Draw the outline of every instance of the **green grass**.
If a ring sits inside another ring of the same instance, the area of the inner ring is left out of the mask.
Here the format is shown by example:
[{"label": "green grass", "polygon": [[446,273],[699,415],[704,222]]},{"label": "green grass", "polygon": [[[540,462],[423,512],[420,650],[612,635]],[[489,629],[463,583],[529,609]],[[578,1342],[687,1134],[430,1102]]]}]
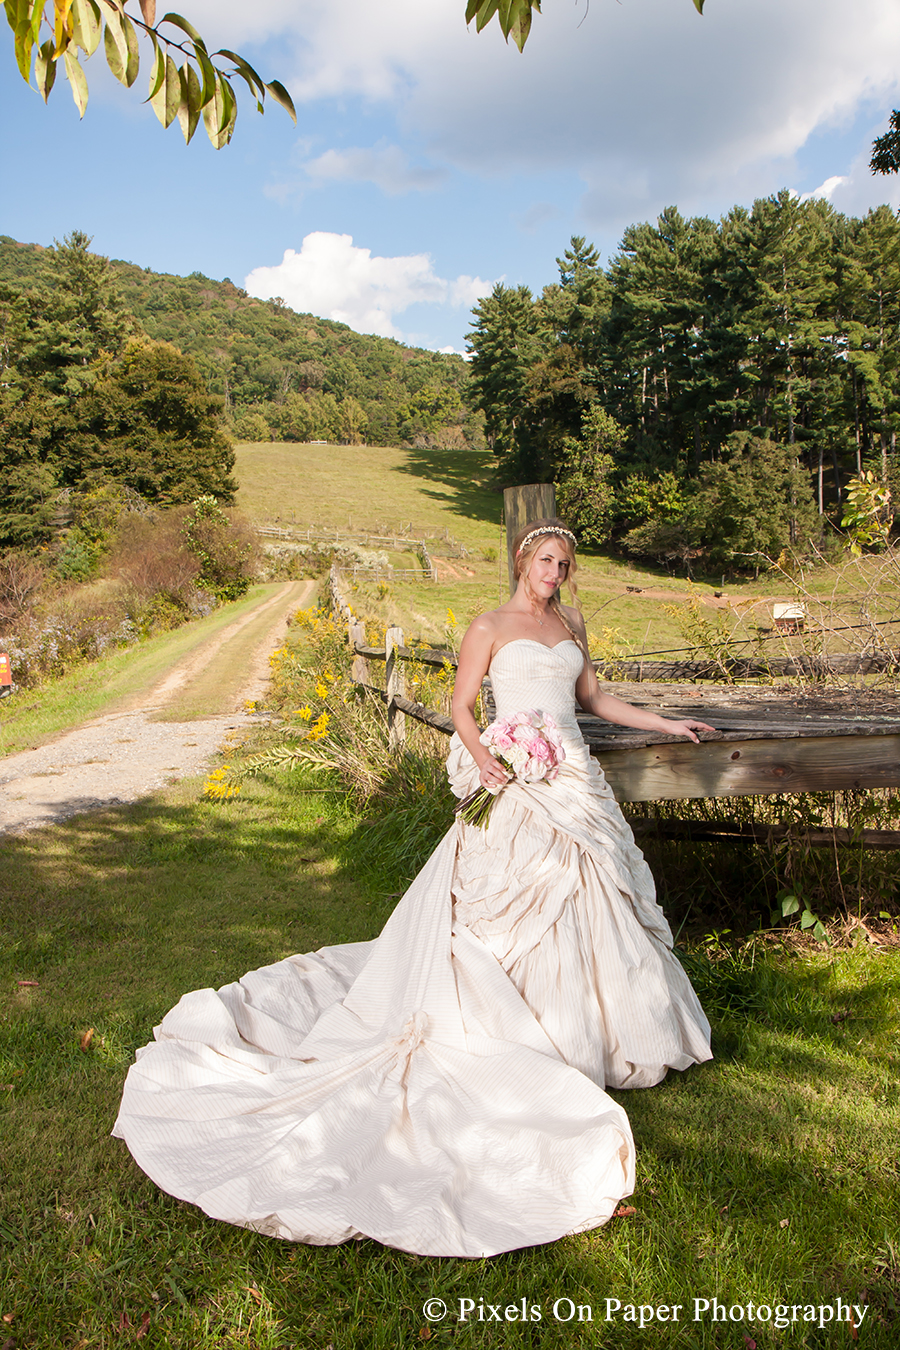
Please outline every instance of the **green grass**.
[{"label": "green grass", "polygon": [[446,530],[469,549],[497,544],[503,496],[492,487],[493,458],[484,452],[423,450],[378,447],[293,444],[244,444],[236,446],[236,476],[240,486],[236,504],[255,521],[339,528],[398,530],[411,524],[413,533]]},{"label": "green grass", "polygon": [[[688,1320],[695,1298],[819,1307],[841,1299],[869,1306],[859,1344],[883,1350],[896,1345],[900,1293],[897,1038],[900,1009],[900,953],[871,950],[694,954],[690,971],[713,1018],[716,1060],[645,1092],[616,1094],[629,1112],[639,1150],[635,1213],[594,1232],[484,1261],[438,1260],[397,1253],[369,1241],[322,1249],[287,1244],[219,1224],[155,1189],[110,1134],[126,1067],[168,1007],[187,989],[220,984],[296,950],[370,937],[380,929],[403,880],[395,855],[409,822],[381,823],[374,861],[371,824],[303,777],[273,777],[247,784],[240,799],[218,806],[196,799],[197,785],[183,784],[136,806],[76,818],[44,831],[0,840],[0,925],[0,1131],[3,1135],[0,1306],[18,1350],[105,1350],[131,1343],[147,1314],[146,1346],[189,1350],[247,1347],[313,1350],[435,1345],[745,1350],[744,1330],[762,1347],[851,1345],[849,1329],[797,1323],[775,1335],[771,1325]],[[478,1305],[512,1307],[523,1300],[542,1311],[539,1323],[479,1321]],[[626,1322],[626,1306],[683,1304],[679,1324]],[[553,1303],[566,1298],[593,1310],[591,1323],[555,1319]],[[445,1300],[451,1315],[429,1328],[421,1309],[429,1296]],[[624,1305],[613,1321],[602,1320],[607,1297]],[[470,1320],[458,1320],[459,1299],[475,1300]],[[94,1034],[87,1051],[78,1047],[88,1027]]]},{"label": "green grass", "polygon": [[[449,561],[460,570],[468,567],[473,575],[436,586],[404,581],[391,582],[388,594],[373,584],[360,587],[360,609],[403,627],[405,633],[433,643],[443,637],[449,606],[461,622],[507,599],[505,543],[501,530],[502,496],[493,482],[493,460],[488,453],[347,446],[247,444],[236,447],[240,507],[256,521],[360,530],[410,526],[413,534],[446,531],[470,550],[469,558]],[[684,649],[687,643],[678,620],[664,612],[664,603],[684,604],[691,590],[707,603],[722,588],[733,607],[727,622],[738,640],[750,636],[754,624],[772,626],[771,603],[795,599],[795,584],[807,593],[807,607],[815,623],[832,627],[868,619],[895,620],[900,592],[900,573],[892,562],[876,555],[808,569],[794,578],[777,569],[753,578],[705,577],[693,585],[685,578],[610,557],[582,553],[579,558],[579,595],[588,626],[602,642],[604,628],[615,630],[614,646],[629,656]],[[860,649],[867,633],[831,633],[826,643],[830,652]],[[766,643],[764,650],[775,657],[795,653],[803,642],[781,638]],[[483,552],[493,547],[499,560],[486,563]],[[888,640],[900,640],[900,627],[887,629]],[[628,593],[628,586],[640,588],[642,594]]]},{"label": "green grass", "polygon": [[[116,709],[154,686],[178,660],[188,656],[260,602],[262,598],[276,589],[274,585],[253,586],[242,600],[224,605],[211,614],[171,632],[159,634],[139,644],[118,649],[98,661],[76,666],[65,675],[34,689],[24,689],[0,703],[0,756],[35,746],[84,721]],[[207,698],[203,713],[214,711]],[[178,707],[188,706],[184,695]]]}]

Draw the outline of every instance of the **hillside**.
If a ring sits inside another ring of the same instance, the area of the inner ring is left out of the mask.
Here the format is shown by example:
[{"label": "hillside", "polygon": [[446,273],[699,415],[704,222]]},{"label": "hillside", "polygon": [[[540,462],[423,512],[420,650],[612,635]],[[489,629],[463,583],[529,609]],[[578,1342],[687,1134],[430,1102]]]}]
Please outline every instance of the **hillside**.
[{"label": "hillside", "polygon": [[[464,400],[469,370],[462,357],[407,347],[392,339],[358,334],[346,325],[295,312],[277,301],[259,301],[227,279],[217,281],[196,272],[187,277],[158,273],[126,261],[111,260],[112,278],[128,309],[151,338],[172,343],[195,359],[210,392],[220,396],[238,437],[287,440],[316,438],[453,447],[482,444],[479,414],[471,414]],[[18,291],[37,288],[46,282],[49,249],[0,236],[0,285]]]}]

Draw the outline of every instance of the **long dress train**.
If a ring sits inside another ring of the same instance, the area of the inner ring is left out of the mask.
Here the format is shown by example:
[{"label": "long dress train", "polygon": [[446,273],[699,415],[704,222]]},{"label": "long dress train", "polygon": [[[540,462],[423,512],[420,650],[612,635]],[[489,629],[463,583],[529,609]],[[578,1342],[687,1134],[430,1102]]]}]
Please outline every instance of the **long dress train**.
[{"label": "long dress train", "polygon": [[[601,1225],[634,1185],[634,1148],[626,1113],[603,1088],[651,1086],[667,1071],[710,1058],[708,1023],[672,949],[671,932],[655,901],[652,877],[601,774],[587,753],[574,716],[574,685],[583,661],[576,643],[546,645],[519,638],[497,652],[490,669],[498,715],[535,707],[554,715],[563,734],[567,760],[553,784],[511,784],[498,796],[485,831],[456,821],[375,940],[288,958],[225,987],[189,992],[164,1019],[128,1074],[114,1135],[125,1139],[137,1163],[163,1189],[226,1221],[291,1240],[327,1244],[363,1236],[424,1255],[487,1256]],[[447,765],[454,791],[462,797],[478,783],[474,762],[455,737]]]}]

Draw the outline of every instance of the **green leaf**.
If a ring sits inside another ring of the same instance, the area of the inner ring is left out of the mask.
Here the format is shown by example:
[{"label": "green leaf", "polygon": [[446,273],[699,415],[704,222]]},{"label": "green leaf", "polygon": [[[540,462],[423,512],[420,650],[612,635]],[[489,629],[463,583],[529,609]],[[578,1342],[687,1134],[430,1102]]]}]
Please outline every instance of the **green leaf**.
[{"label": "green leaf", "polygon": [[201,100],[201,109],[214,97],[215,91],[216,71],[205,49],[195,46],[195,55],[203,77]]},{"label": "green leaf", "polygon": [[121,13],[114,7],[106,11],[106,21],[104,31],[104,44],[107,63],[112,73],[120,83],[125,84],[129,53]]},{"label": "green leaf", "polygon": [[179,70],[171,56],[165,55],[165,80],[150,100],[153,109],[163,126],[167,128],[176,117],[181,101],[181,82]]},{"label": "green leaf", "polygon": [[124,28],[128,57],[126,66],[124,82],[129,89],[134,83],[139,72],[140,56],[138,39],[137,34],[131,21],[126,14],[124,18]]},{"label": "green leaf", "polygon": [[221,49],[213,56],[223,56],[234,63],[237,72],[244,79],[251,91],[258,96],[263,95],[265,85],[261,78],[252,66],[243,58],[237,54],[227,49]]},{"label": "green leaf", "polygon": [[798,912],[800,907],[798,899],[795,894],[786,894],[781,899],[781,912],[783,917],[787,917],[792,914]]},{"label": "green leaf", "polygon": [[483,0],[483,4],[475,6],[476,28],[476,32],[481,32],[486,25],[498,10],[499,4],[499,0]]},{"label": "green leaf", "polygon": [[94,0],[75,0],[72,7],[73,27],[73,42],[89,56],[93,54],[100,42],[103,27],[100,10]]},{"label": "green leaf", "polygon": [[295,126],[297,123],[297,117],[294,105],[290,95],[285,87],[279,81],[275,80],[267,84],[265,88],[271,95],[275,101],[287,111]]},{"label": "green leaf", "polygon": [[[509,31],[520,52],[522,52],[530,32],[532,20],[532,8],[530,2],[512,23]],[[536,4],[532,7],[540,12],[540,5]]]},{"label": "green leaf", "polygon": [[57,65],[53,39],[47,39],[40,49],[35,62],[35,75],[38,91],[46,103],[55,81]]},{"label": "green leaf", "polygon": [[819,922],[814,914],[806,907],[801,915],[800,926],[803,931],[812,927]]},{"label": "green leaf", "polygon": [[155,53],[153,66],[151,72],[148,96],[148,101],[152,104],[159,92],[165,80],[166,72],[165,55],[158,43],[155,34],[150,34]]},{"label": "green leaf", "polygon": [[693,0],[694,5],[698,12],[702,15],[705,0]]},{"label": "green leaf", "polygon": [[202,94],[200,81],[193,67],[186,63],[180,72],[181,92],[181,100],[177,116],[187,145],[193,136],[200,118]]},{"label": "green leaf", "polygon": [[66,71],[72,90],[73,98],[79,110],[79,115],[83,117],[88,101],[88,88],[85,76],[78,59],[77,52],[70,46],[65,53],[65,61]]},{"label": "green leaf", "polygon": [[208,136],[215,149],[221,149],[227,142],[226,130],[228,122],[224,115],[225,103],[225,90],[228,82],[217,72],[214,95],[203,107],[203,117]]},{"label": "green leaf", "polygon": [[184,32],[195,42],[199,43],[205,48],[205,43],[201,35],[196,28],[181,16],[175,13],[169,12],[160,21],[157,27],[161,27],[165,23],[169,23],[179,28]]},{"label": "green leaf", "polygon": [[26,18],[17,25],[15,36],[15,53],[18,66],[24,80],[29,83],[31,68],[31,55],[35,40],[31,23]]}]

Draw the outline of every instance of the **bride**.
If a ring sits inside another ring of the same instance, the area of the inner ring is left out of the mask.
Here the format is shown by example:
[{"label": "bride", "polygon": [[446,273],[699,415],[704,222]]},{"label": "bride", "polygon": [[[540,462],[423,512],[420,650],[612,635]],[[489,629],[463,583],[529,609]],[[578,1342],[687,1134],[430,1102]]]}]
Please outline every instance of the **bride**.
[{"label": "bride", "polygon": [[[626,1113],[603,1089],[655,1085],[666,1073],[710,1058],[708,1023],[676,957],[648,868],[577,727],[575,704],[611,722],[696,738],[705,723],[669,721],[601,692],[590,662],[581,615],[558,601],[563,580],[575,595],[574,536],[560,520],[543,520],[526,527],[516,539],[516,592],[508,603],[474,621],[462,642],[453,703],[455,726],[448,766],[452,788],[462,798],[480,785],[498,791],[486,829],[457,819],[375,940],[294,956],[219,989],[190,992],[168,1013],[128,1074],[114,1135],[124,1139],[138,1164],[161,1188],[220,1219],[294,1241],[328,1244],[365,1236],[422,1255],[483,1257],[604,1224],[634,1184],[634,1147]],[[473,711],[483,676],[490,672],[498,717],[535,708],[553,715],[567,756],[552,784],[513,781],[480,741]]]}]

